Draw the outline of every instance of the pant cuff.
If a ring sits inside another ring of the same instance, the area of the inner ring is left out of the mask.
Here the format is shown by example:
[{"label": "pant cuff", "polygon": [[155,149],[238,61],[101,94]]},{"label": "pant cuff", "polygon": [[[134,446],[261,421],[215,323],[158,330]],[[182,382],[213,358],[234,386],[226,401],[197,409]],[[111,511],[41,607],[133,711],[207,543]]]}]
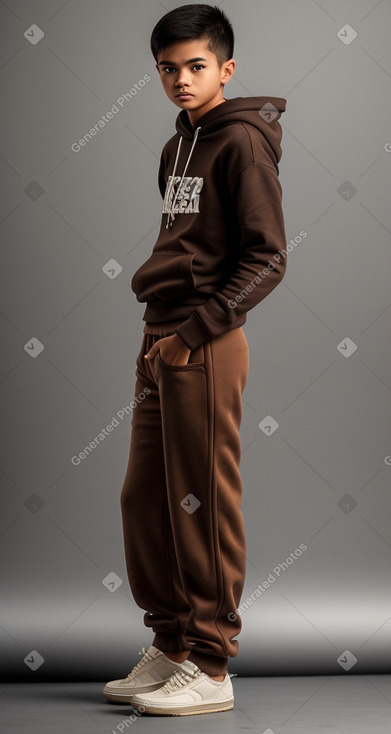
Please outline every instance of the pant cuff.
[{"label": "pant cuff", "polygon": [[184,636],[180,633],[169,634],[161,633],[156,633],[154,638],[151,644],[163,652],[177,652],[186,651],[191,649],[191,647]]},{"label": "pant cuff", "polygon": [[204,672],[209,676],[224,675],[227,673],[227,657],[216,656],[212,655],[204,654],[195,650],[193,648],[187,659],[195,664]]}]

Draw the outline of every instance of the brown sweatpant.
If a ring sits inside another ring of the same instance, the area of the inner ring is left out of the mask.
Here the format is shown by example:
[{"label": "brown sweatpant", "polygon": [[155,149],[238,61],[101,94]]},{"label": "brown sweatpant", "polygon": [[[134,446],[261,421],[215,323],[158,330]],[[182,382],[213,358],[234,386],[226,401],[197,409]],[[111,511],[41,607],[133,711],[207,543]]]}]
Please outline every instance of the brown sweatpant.
[{"label": "brown sweatpant", "polygon": [[[158,339],[172,333],[178,321],[161,324],[146,324],[140,351],[136,361],[135,405],[132,416],[129,460],[121,495],[125,556],[129,582],[135,603],[146,611],[143,623],[155,633],[152,644],[164,652],[191,650],[189,658],[209,675],[226,674],[228,657],[238,655],[238,641],[231,639],[241,631],[241,616],[235,613],[239,605],[245,579],[246,555],[245,525],[241,509],[242,483],[239,468],[241,453],[240,426],[242,414],[242,393],[248,377],[249,353],[247,340],[241,326],[203,344],[191,352],[188,365],[175,366],[164,363],[159,352],[150,362],[143,357]],[[136,400],[142,392],[145,398]]]}]

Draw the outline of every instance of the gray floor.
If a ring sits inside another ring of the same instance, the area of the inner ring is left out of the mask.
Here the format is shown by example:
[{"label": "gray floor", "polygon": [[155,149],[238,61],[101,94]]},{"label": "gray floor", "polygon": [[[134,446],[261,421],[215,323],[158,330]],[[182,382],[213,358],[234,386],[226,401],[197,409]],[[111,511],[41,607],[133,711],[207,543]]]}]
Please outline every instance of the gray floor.
[{"label": "gray floor", "polygon": [[131,730],[141,732],[209,732],[256,732],[260,734],[313,734],[330,731],[340,734],[391,734],[391,675],[343,675],[339,676],[317,676],[246,678],[237,676],[232,678],[235,698],[235,708],[229,712],[183,717],[136,715],[129,705],[108,704],[101,694],[105,681],[85,683],[5,683],[0,686],[0,699],[1,703],[0,728],[1,734],[35,734],[75,732],[79,734],[120,734]]}]

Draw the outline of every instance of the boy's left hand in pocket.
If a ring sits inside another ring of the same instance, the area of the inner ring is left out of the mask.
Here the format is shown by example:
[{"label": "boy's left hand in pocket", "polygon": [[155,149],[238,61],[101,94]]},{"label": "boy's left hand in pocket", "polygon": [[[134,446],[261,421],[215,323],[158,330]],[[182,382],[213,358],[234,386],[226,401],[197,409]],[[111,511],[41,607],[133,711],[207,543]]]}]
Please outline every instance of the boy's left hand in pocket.
[{"label": "boy's left hand in pocket", "polygon": [[187,364],[191,351],[184,343],[177,333],[158,339],[144,357],[145,359],[152,360],[160,349],[162,359],[168,364],[175,366],[183,366]]}]

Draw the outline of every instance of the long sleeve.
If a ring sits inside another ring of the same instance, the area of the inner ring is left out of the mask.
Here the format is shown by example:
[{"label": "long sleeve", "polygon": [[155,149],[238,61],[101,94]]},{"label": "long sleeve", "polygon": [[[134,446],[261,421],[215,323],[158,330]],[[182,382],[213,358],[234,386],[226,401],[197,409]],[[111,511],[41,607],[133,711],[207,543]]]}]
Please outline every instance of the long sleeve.
[{"label": "long sleeve", "polygon": [[177,327],[176,331],[188,348],[193,350],[203,343],[244,323],[246,313],[264,299],[281,282],[286,270],[286,238],[282,202],[282,191],[276,169],[270,165],[253,161],[229,183],[231,198],[230,205],[236,213],[241,235],[239,255],[234,272],[221,290],[213,293],[206,303],[196,307],[188,319],[184,321]]}]

